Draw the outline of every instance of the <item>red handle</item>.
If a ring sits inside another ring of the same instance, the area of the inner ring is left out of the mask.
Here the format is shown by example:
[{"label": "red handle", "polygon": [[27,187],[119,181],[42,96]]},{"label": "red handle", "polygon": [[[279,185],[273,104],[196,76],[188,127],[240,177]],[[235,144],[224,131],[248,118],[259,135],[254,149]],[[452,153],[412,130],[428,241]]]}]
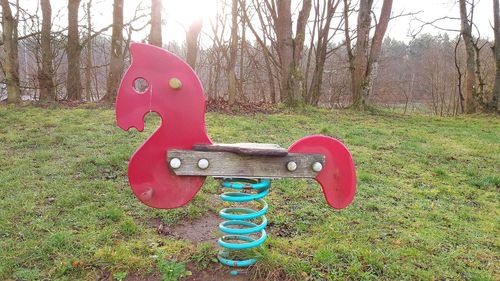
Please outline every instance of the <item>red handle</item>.
[{"label": "red handle", "polygon": [[338,209],[345,208],[353,201],[356,190],[356,173],[354,163],[350,153],[346,147],[339,141],[331,137],[319,135],[311,135],[303,138],[297,141],[289,147],[289,152],[300,153],[314,153],[323,154],[326,158],[322,169],[315,178],[321,185],[327,202],[332,207]]}]

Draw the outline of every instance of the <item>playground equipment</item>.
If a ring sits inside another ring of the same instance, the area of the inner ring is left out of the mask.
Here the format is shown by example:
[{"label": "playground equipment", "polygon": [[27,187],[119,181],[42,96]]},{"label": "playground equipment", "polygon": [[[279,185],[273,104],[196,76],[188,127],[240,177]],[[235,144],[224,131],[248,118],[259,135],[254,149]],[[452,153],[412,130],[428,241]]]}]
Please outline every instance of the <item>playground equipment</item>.
[{"label": "playground equipment", "polygon": [[[144,116],[153,111],[161,117],[161,126],[138,148],[129,161],[128,177],[131,188],[138,199],[145,204],[154,208],[178,208],[189,202],[201,188],[207,175],[222,179],[222,187],[235,191],[221,193],[220,198],[224,201],[232,203],[255,202],[259,209],[240,207],[225,208],[218,214],[225,220],[218,227],[225,234],[217,242],[223,248],[218,255],[218,260],[224,264],[236,267],[246,267],[256,262],[255,258],[234,260],[232,252],[257,247],[265,242],[267,220],[265,216],[269,205],[262,199],[270,192],[271,178],[313,178],[320,184],[328,204],[338,210],[349,205],[354,198],[356,186],[355,168],[351,155],[345,146],[334,138],[318,135],[304,137],[285,149],[275,144],[213,144],[207,134],[204,121],[205,109],[205,95],[200,81],[192,69],[181,59],[165,50],[145,44],[133,43],[130,47],[132,62],[121,82],[116,103],[116,115],[118,126],[126,131],[133,127],[140,131],[144,130]],[[148,84],[142,92],[134,86],[140,80]]]}]

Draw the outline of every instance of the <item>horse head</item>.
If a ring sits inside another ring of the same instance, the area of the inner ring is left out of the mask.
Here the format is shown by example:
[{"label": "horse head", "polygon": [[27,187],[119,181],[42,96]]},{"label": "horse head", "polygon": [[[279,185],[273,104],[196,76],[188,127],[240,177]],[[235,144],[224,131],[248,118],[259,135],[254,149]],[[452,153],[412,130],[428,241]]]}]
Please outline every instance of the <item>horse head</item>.
[{"label": "horse head", "polygon": [[[165,122],[167,115],[170,120],[174,118],[176,123],[183,122],[187,123],[198,122],[204,123],[205,103],[205,96],[201,83],[193,70],[177,56],[163,49],[146,44],[138,43],[131,43],[130,48],[132,62],[122,79],[118,92],[116,103],[116,114],[118,126],[126,131],[133,127],[140,131],[144,130],[144,116],[151,112],[156,112]],[[142,82],[145,89],[137,89],[138,80]]]},{"label": "horse head", "polygon": [[[132,62],[122,79],[118,92],[116,104],[116,115],[118,126],[126,131],[133,127],[140,131],[144,130],[144,116],[151,112],[157,113],[161,118],[161,125],[137,150],[130,159],[128,172],[129,182],[135,195],[144,203],[154,208],[174,208],[184,205],[197,193],[204,181],[204,177],[179,177],[172,173],[166,165],[166,154],[169,148],[186,149],[191,149],[194,144],[206,144],[211,142],[207,135],[204,123],[205,105],[205,97],[201,83],[192,69],[177,56],[163,49],[146,44],[134,43],[130,46]],[[141,79],[145,89],[138,88],[136,84]]]}]

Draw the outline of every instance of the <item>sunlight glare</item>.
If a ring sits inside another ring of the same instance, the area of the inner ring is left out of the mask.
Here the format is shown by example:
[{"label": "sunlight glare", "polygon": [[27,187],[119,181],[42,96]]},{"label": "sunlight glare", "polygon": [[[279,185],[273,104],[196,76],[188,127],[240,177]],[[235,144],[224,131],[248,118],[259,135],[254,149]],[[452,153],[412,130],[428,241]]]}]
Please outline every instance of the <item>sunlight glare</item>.
[{"label": "sunlight glare", "polygon": [[216,5],[215,0],[163,0],[164,5],[166,12],[175,22],[180,24],[186,28],[194,21],[200,17],[202,17],[205,22],[209,20],[216,15]]}]

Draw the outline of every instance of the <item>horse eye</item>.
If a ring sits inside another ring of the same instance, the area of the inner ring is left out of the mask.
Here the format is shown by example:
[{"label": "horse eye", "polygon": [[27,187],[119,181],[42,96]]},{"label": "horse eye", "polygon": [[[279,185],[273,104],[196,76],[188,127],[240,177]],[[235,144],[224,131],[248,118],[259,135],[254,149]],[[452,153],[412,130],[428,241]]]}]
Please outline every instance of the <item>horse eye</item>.
[{"label": "horse eye", "polygon": [[177,78],[174,77],[169,80],[169,85],[172,89],[177,90],[181,88],[182,86],[182,82]]},{"label": "horse eye", "polygon": [[144,79],[142,78],[138,78],[134,80],[133,87],[136,93],[141,94],[145,93],[148,88],[148,82]]}]

